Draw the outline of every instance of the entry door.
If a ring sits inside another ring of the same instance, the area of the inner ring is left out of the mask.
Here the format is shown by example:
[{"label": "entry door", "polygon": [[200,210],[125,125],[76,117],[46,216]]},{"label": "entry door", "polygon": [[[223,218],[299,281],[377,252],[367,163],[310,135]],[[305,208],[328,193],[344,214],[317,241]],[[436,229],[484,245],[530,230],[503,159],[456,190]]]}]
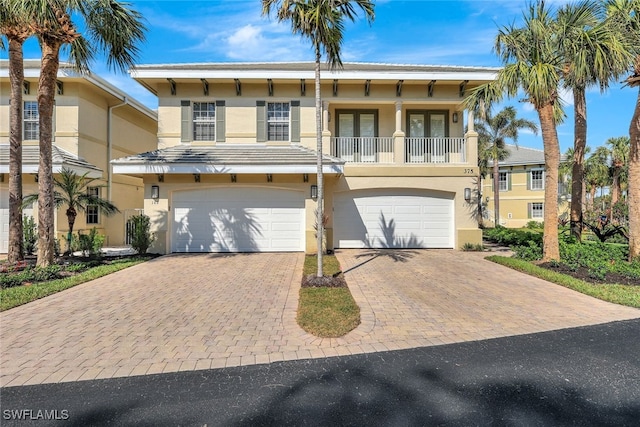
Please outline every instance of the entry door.
[{"label": "entry door", "polygon": [[408,137],[416,139],[411,141],[409,149],[409,162],[427,162],[440,163],[445,162],[446,146],[446,140],[444,139],[448,133],[448,113],[445,111],[424,111],[408,111],[407,116],[407,122]]},{"label": "entry door", "polygon": [[[376,162],[377,111],[337,111],[338,120],[337,129],[337,134],[339,138],[346,138],[340,144],[342,157],[345,161],[368,162]],[[346,137],[352,140],[350,141]]]}]

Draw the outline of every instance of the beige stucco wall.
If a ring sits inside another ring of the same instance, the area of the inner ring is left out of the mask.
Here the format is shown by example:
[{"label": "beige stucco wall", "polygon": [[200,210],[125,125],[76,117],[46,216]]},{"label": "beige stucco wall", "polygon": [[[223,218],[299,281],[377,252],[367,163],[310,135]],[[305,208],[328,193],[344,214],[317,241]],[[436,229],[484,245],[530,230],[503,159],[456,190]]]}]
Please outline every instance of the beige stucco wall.
[{"label": "beige stucco wall", "polygon": [[[129,155],[153,150],[157,148],[157,121],[129,105],[112,109],[112,150],[110,159],[107,154],[107,120],[109,106],[119,105],[122,101],[98,88],[84,79],[63,79],[63,94],[56,94],[54,114],[54,144],[59,147],[86,160],[104,171],[101,178],[94,185],[106,185],[108,181],[109,160]],[[85,231],[95,226],[106,238],[105,245],[124,245],[124,218],[126,210],[143,208],[143,181],[139,176],[112,175],[112,202],[122,211],[110,217],[100,216],[100,224],[86,224],[84,213],[79,214],[74,225],[74,231]],[[0,84],[0,143],[9,144],[9,90],[8,79],[1,79]],[[68,227],[63,207],[57,211],[57,217],[64,220],[56,220],[56,236],[59,238],[67,233]],[[37,191],[37,184],[32,185],[33,177],[24,176],[24,195]],[[37,80],[31,83],[31,93],[23,95],[23,101],[37,101]],[[24,145],[38,145],[38,140],[25,140]],[[102,198],[108,198],[109,193],[106,187],[101,192]]]},{"label": "beige stucco wall", "polygon": [[[264,82],[243,82],[241,86],[241,97],[236,94],[235,84],[231,81],[218,83],[209,82],[209,96],[204,95],[202,82],[185,83],[180,81],[176,85],[176,95],[171,95],[169,83],[158,85],[159,108],[158,142],[160,148],[175,146],[181,144],[181,101],[204,102],[225,101],[225,118],[226,136],[224,144],[243,143],[254,143],[256,138],[256,100],[263,100],[269,102],[287,102],[293,100],[300,100],[300,129],[301,145],[314,149],[316,145],[315,104],[313,81],[306,81],[306,96],[301,96],[300,83],[273,81],[273,95],[269,96],[266,79]],[[396,87],[394,83],[372,83],[369,96],[365,96],[363,83],[344,83],[340,82],[338,86],[338,95],[334,97],[332,84],[323,84],[322,89],[323,102],[328,103],[330,116],[329,127],[330,135],[335,135],[336,109],[371,109],[378,110],[379,136],[392,136],[396,130],[395,115],[396,103],[401,102],[402,118],[401,131],[406,132],[406,110],[448,110],[448,121],[450,137],[462,137],[464,133],[461,101],[457,85],[439,85],[431,98],[427,97],[425,84],[404,84],[401,97],[396,97]],[[215,144],[215,141],[199,142],[192,142],[197,145]],[[457,123],[453,122],[453,112],[459,112],[459,119]],[[329,155],[330,146],[325,146],[323,151]]]},{"label": "beige stucco wall", "polygon": [[[533,170],[544,170],[544,165],[523,166],[514,166],[507,169],[501,169],[501,172],[506,171],[510,174],[511,184],[511,188],[506,191],[500,191],[499,198],[500,220],[500,224],[506,227],[513,228],[517,228],[524,227],[528,222],[533,221],[542,222],[544,218],[529,218],[528,203],[544,203],[545,190],[531,190],[527,189],[527,176]],[[483,182],[483,197],[489,197],[487,209],[493,213],[494,207],[493,176],[489,175]],[[559,199],[558,210],[558,215],[568,212],[569,204],[566,199]],[[493,214],[490,215],[489,222],[492,226],[493,223]]]}]

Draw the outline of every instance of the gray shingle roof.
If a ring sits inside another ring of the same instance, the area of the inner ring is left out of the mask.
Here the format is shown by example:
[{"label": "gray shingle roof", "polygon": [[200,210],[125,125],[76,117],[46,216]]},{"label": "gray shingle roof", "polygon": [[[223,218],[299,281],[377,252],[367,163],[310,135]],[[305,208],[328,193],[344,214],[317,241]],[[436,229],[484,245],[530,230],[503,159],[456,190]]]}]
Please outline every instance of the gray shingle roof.
[{"label": "gray shingle roof", "polygon": [[[503,161],[498,162],[502,166],[531,165],[535,164],[544,165],[545,161],[544,156],[544,151],[542,150],[525,147],[506,144],[506,148],[511,153],[509,157]],[[561,154],[561,161],[565,161],[565,156]]]},{"label": "gray shingle roof", "polygon": [[[77,156],[59,147],[52,145],[52,161],[54,169],[59,169],[64,167],[81,172],[88,172],[101,175],[102,170],[96,166]],[[23,145],[22,150],[23,160],[22,158],[23,169],[32,168],[37,168],[39,164],[39,146],[35,145]],[[8,168],[9,158],[9,144],[0,144],[0,165],[2,165],[2,169]]]},{"label": "gray shingle roof", "polygon": [[[232,166],[249,165],[254,166],[265,165],[315,165],[317,155],[315,151],[299,146],[265,146],[253,144],[249,145],[229,146],[176,146],[113,160],[111,164],[118,165],[142,164],[146,165],[179,163],[184,164],[226,166]],[[344,160],[324,154],[324,164],[331,165],[344,165]]]}]

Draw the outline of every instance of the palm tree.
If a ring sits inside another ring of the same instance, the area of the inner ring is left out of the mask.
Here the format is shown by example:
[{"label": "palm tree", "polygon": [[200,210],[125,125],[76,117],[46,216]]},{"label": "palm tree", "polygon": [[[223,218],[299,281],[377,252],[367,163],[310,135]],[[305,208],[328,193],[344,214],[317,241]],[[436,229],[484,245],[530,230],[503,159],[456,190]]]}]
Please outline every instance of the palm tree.
[{"label": "palm tree", "polygon": [[611,189],[611,204],[612,206],[616,204],[621,196],[622,192],[622,184],[621,179],[629,157],[629,137],[618,137],[616,138],[609,138],[605,143],[609,148],[611,167],[612,182]]},{"label": "palm tree", "polygon": [[596,148],[593,154],[589,157],[585,163],[585,178],[586,184],[589,189],[590,197],[590,210],[594,212],[597,208],[594,203],[597,189],[600,188],[602,195],[604,187],[610,186],[611,182],[611,175],[609,166],[610,160],[610,152],[606,147],[602,146]]},{"label": "palm tree", "polygon": [[539,118],[544,148],[545,168],[544,234],[543,241],[543,261],[559,260],[558,221],[558,171],[560,160],[560,153],[556,125],[562,117],[562,110],[558,94],[558,90],[563,63],[557,52],[557,43],[553,34],[554,24],[551,12],[545,5],[544,0],[530,5],[524,16],[524,25],[517,28],[514,24],[500,29],[494,47],[497,54],[505,65],[498,73],[495,81],[479,86],[473,90],[465,101],[467,107],[477,110],[483,105],[490,105],[500,100],[505,94],[510,97],[515,97],[521,89],[525,94],[526,100],[534,106]]},{"label": "palm tree", "polygon": [[587,133],[587,116],[586,89],[598,83],[602,92],[608,88],[610,81],[619,79],[627,69],[630,58],[630,54],[618,32],[611,31],[602,18],[602,5],[591,0],[584,0],[577,3],[568,4],[558,10],[556,21],[556,28],[559,50],[564,62],[562,73],[565,87],[572,89],[574,101],[574,141],[570,221],[572,234],[579,242],[582,232],[582,213],[584,161]]},{"label": "palm tree", "polygon": [[[115,0],[24,0],[7,3],[8,13],[19,18],[21,22],[27,22],[39,38],[42,54],[38,91],[38,102],[40,138],[40,156],[38,176],[39,190],[38,217],[38,266],[47,266],[53,262],[54,248],[54,204],[52,164],[52,121],[56,82],[59,65],[60,48],[69,47],[69,59],[79,71],[86,71],[95,52],[101,51],[107,53],[107,65],[112,68],[124,71],[134,66],[134,59],[138,52],[137,44],[144,40],[144,26],[141,15],[136,11],[129,8],[128,4]],[[80,27],[84,28],[85,36],[78,32],[72,18],[82,21]]]},{"label": "palm tree", "polygon": [[629,262],[640,257],[640,0],[608,0],[606,4],[607,22],[612,31],[616,31],[626,37],[627,45],[634,56],[633,60],[627,64],[632,73],[625,81],[626,85],[633,88],[638,88],[638,96],[629,129],[630,142],[629,155],[628,180],[629,230]]},{"label": "palm tree", "polygon": [[340,54],[343,37],[345,18],[353,22],[357,16],[356,5],[364,14],[366,19],[370,24],[374,19],[374,4],[372,0],[262,0],[262,14],[268,16],[275,10],[278,21],[290,21],[292,32],[310,40],[313,46],[315,55],[315,93],[316,115],[317,161],[318,208],[316,212],[318,265],[317,270],[317,277],[323,277],[323,253],[322,244],[324,233],[323,221],[324,213],[323,201],[324,197],[324,186],[322,160],[322,124],[321,120],[322,110],[320,79],[320,67],[323,51],[326,55],[327,63],[331,69],[343,67]]},{"label": "palm tree", "polygon": [[488,139],[490,145],[489,150],[489,158],[493,160],[493,166],[492,171],[493,177],[494,219],[495,227],[499,226],[499,161],[506,159],[509,154],[505,146],[507,139],[512,139],[517,147],[518,131],[521,129],[528,129],[537,134],[537,127],[535,123],[526,119],[520,119],[516,118],[517,111],[513,106],[506,107],[493,117],[489,111],[477,122],[476,129],[480,138]]},{"label": "palm tree", "polygon": [[[9,74],[11,90],[10,100],[9,175],[9,235],[8,262],[15,263],[24,258],[22,213],[21,202],[23,196],[22,181],[22,99],[24,77],[23,62],[23,42],[33,34],[27,23],[20,21],[18,17],[11,16],[6,0],[1,0],[0,5],[0,33],[7,38],[9,54]],[[4,41],[0,37],[0,49],[5,49]]]},{"label": "palm tree", "polygon": [[[71,252],[71,242],[75,222],[78,212],[85,212],[88,206],[95,206],[103,214],[107,216],[119,212],[116,206],[107,200],[90,193],[88,188],[100,188],[105,186],[100,185],[96,185],[96,179],[87,177],[87,172],[83,175],[79,175],[73,171],[67,169],[63,169],[57,178],[54,178],[55,187],[59,191],[54,191],[54,203],[57,209],[65,204],[67,206],[66,213],[69,228],[67,238],[67,252]],[[33,203],[39,199],[39,194],[32,194],[25,197],[23,204],[29,204]]]}]

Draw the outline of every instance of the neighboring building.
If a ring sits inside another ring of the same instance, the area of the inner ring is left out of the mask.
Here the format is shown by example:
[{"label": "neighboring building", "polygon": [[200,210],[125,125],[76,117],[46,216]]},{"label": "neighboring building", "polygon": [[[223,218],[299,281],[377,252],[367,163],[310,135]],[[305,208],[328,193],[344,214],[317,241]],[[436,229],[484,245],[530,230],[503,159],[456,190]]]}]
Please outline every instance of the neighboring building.
[{"label": "neighboring building", "polygon": [[[544,222],[545,170],[544,151],[513,145],[507,145],[506,147],[510,153],[509,157],[503,161],[499,162],[499,200],[500,224],[505,227],[516,228],[523,227],[531,221]],[[492,162],[490,161],[490,170],[483,182],[483,188],[482,195],[485,199],[487,211],[488,226],[494,225],[494,200]],[[566,215],[570,206],[570,186],[560,178],[558,201],[559,216]],[[565,161],[563,155],[560,161]]]},{"label": "neighboring building", "polygon": [[[158,239],[153,250],[163,252],[315,251],[316,131],[313,63],[209,63],[187,64],[139,65],[131,76],[159,97],[158,151],[113,160],[114,173],[143,175],[145,187],[145,213],[150,215]],[[323,65],[321,90],[323,103],[322,117],[327,241],[328,248],[459,248],[467,242],[481,243],[481,233],[473,215],[474,207],[464,199],[465,189],[472,189],[477,178],[477,135],[472,128],[465,136],[463,99],[469,90],[496,77],[494,68],[344,63],[344,70],[330,71]]]},{"label": "neighboring building", "polygon": [[[157,148],[157,114],[103,79],[91,74],[81,75],[73,71],[67,64],[61,63],[54,109],[53,166],[54,175],[65,167],[100,180],[95,183],[107,187],[90,189],[113,202],[122,212],[105,218],[93,206],[84,214],[79,214],[75,223],[74,230],[83,232],[95,227],[106,236],[105,245],[123,245],[125,241],[125,217],[143,207],[143,178],[111,174],[109,160]],[[25,81],[23,93],[23,195],[38,193],[37,180],[39,149],[39,135],[37,93],[40,61],[27,59],[24,64]],[[2,60],[0,64],[0,252],[7,253],[8,242],[9,105],[10,89],[7,60]],[[66,205],[56,211],[56,236],[63,245],[68,229],[65,212]],[[28,207],[23,214],[37,216],[37,207]]]}]

